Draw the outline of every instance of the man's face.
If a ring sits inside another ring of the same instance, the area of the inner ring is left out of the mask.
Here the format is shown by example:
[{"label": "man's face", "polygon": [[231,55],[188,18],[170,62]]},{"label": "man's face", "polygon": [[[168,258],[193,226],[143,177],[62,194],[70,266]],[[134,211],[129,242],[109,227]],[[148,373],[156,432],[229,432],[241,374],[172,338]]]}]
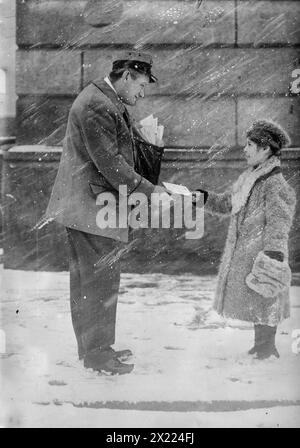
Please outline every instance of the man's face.
[{"label": "man's face", "polygon": [[136,79],[133,79],[129,71],[125,71],[120,81],[121,81],[118,85],[118,94],[124,103],[133,107],[140,98],[144,98],[145,94],[145,87],[149,84],[149,80],[148,76],[144,75],[145,74],[138,75]]}]

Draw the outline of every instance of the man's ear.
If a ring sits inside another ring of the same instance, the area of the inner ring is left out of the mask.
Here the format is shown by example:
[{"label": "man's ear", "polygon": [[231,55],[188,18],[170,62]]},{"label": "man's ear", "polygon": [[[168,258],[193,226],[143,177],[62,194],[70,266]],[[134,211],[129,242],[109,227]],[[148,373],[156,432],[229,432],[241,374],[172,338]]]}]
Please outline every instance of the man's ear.
[{"label": "man's ear", "polygon": [[125,70],[123,73],[122,77],[123,81],[127,81],[129,79],[130,75],[130,74],[129,70]]}]

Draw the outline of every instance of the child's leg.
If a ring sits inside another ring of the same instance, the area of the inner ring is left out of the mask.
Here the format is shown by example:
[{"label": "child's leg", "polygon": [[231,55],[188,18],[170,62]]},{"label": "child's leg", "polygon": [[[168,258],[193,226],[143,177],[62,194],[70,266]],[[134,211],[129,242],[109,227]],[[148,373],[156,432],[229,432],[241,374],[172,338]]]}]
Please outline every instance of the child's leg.
[{"label": "child's leg", "polygon": [[257,353],[259,340],[259,333],[261,325],[255,324],[254,325],[254,345],[248,352],[248,354],[253,355]]},{"label": "child's leg", "polygon": [[273,355],[277,358],[279,358],[279,354],[276,348],[275,343],[275,339],[277,328],[276,326],[260,325],[256,325],[257,329],[256,328],[257,336],[257,347],[255,351],[256,355],[256,358],[261,360],[266,359]]}]

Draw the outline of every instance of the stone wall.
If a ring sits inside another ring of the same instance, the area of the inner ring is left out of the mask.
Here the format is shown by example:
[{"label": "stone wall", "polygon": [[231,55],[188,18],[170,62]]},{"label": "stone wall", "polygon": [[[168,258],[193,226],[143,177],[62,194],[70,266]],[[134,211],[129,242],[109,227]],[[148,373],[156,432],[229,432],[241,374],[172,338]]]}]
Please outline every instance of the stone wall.
[{"label": "stone wall", "polygon": [[[239,149],[244,141],[244,131],[253,120],[262,117],[277,119],[291,133],[293,149],[284,153],[284,173],[299,194],[299,157],[300,133],[299,96],[290,94],[293,70],[299,67],[299,44],[300,2],[287,0],[205,0],[197,11],[194,0],[142,0],[124,1],[123,12],[112,25],[100,26],[110,22],[103,19],[97,27],[88,25],[85,14],[86,0],[17,0],[17,141],[21,146],[4,153],[3,186],[3,207],[5,219],[5,267],[28,269],[67,269],[67,261],[64,229],[53,224],[38,231],[34,227],[46,208],[56,173],[60,154],[59,146],[63,137],[70,105],[78,93],[91,79],[106,74],[110,69],[113,58],[123,50],[133,47],[150,51],[154,58],[154,71],[160,82],[150,89],[147,96],[132,113],[138,120],[153,112],[166,127],[165,141],[168,148],[163,164],[161,178],[195,187],[202,181],[209,187],[222,191],[237,178],[243,166]],[[185,271],[201,273],[215,272],[223,248],[228,221],[206,216],[205,238],[195,241],[186,241],[179,231],[143,231],[125,261],[127,271],[159,271],[173,273]],[[299,214],[298,209],[291,240],[292,264],[294,270],[300,271]],[[100,6],[110,2],[117,4],[118,0],[98,0]],[[115,8],[113,14],[120,14]],[[89,23],[95,16],[89,16]]]},{"label": "stone wall", "polygon": [[[4,202],[5,220],[4,257],[5,267],[17,269],[50,270],[63,270],[68,268],[65,228],[52,222],[38,231],[35,227],[46,209],[57,170],[61,151],[58,147],[39,146],[16,147],[4,153],[4,170],[3,175],[5,179]],[[228,225],[228,219],[207,215],[205,217],[205,233],[203,238],[195,240],[186,240],[182,230],[155,230],[147,229],[136,232],[135,236],[136,242],[124,259],[124,269],[128,272],[160,272],[171,273],[194,272],[200,275],[216,272],[225,241]],[[161,179],[184,184],[193,189],[202,186],[222,192],[230,184],[234,181],[245,167],[240,151],[231,151],[223,156],[217,153],[210,154],[205,150],[167,150],[163,159]],[[300,150],[290,150],[283,153],[283,168],[285,176],[300,196],[299,168],[300,170]],[[291,264],[294,271],[300,272],[300,234],[299,205],[291,236]]]},{"label": "stone wall", "polygon": [[290,131],[295,148],[300,145],[299,98],[289,95],[289,86],[292,80],[292,71],[299,66],[299,45],[300,1],[287,1],[205,0],[197,11],[194,0],[146,0],[124,1],[124,11],[117,24],[104,27],[92,27],[86,23],[83,13],[86,0],[18,0],[17,5],[17,92],[19,98],[17,104],[17,134],[19,144],[59,144],[64,134],[68,111],[72,102],[84,85],[94,78],[106,74],[110,69],[113,58],[123,49],[135,47],[149,50],[154,56],[155,72],[159,79],[158,85],[150,89],[147,97],[132,113],[141,119],[153,111],[166,127],[166,143],[168,147],[192,147],[205,148],[215,145],[234,147],[243,144],[244,130],[253,119],[266,116],[280,121]]},{"label": "stone wall", "polygon": [[16,108],[15,104],[16,100],[15,91],[15,52],[16,43],[15,8],[15,0],[1,0],[0,3],[0,146],[6,142],[8,137],[11,137],[15,135],[15,118]]}]

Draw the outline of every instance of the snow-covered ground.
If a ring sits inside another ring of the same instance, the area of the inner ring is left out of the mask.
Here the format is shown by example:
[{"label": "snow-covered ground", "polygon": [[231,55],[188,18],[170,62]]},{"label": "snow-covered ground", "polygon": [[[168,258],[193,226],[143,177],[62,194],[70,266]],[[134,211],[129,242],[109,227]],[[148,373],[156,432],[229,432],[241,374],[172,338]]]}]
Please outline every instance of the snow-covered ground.
[{"label": "snow-covered ground", "polygon": [[0,425],[7,427],[170,427],[300,427],[300,356],[292,352],[291,331],[300,327],[300,287],[292,287],[292,316],[280,326],[276,343],[282,358],[258,361],[248,356],[247,351],[253,344],[253,329],[250,325],[239,322],[224,322],[210,311],[216,277],[179,276],[126,274],[122,276],[118,313],[116,348],[132,348],[134,355],[135,370],[129,375],[119,376],[100,375],[84,368],[77,358],[76,346],[70,319],[68,286],[69,278],[68,273],[29,272],[2,270],[1,328],[5,330],[6,350],[1,356],[1,398]]}]

